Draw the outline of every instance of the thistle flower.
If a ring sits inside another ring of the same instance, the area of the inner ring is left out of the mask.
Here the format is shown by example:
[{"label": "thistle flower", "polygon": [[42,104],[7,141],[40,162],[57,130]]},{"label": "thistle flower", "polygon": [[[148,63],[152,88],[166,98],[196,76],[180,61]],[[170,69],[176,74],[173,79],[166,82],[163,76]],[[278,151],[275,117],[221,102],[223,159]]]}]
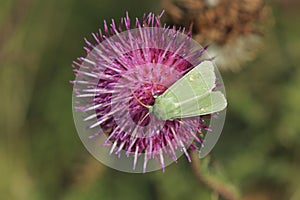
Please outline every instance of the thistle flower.
[{"label": "thistle flower", "polygon": [[254,59],[257,52],[261,48],[263,35],[272,22],[270,14],[270,8],[265,4],[264,0],[164,0],[163,6],[167,13],[170,22],[182,26],[188,27],[192,26],[194,39],[200,43],[205,45],[210,44],[209,52],[211,56],[216,56],[216,63],[223,69],[237,70],[245,62]]},{"label": "thistle flower", "polygon": [[76,77],[74,81],[73,103],[75,123],[81,139],[89,151],[99,160],[110,167],[127,172],[145,172],[162,168],[177,160],[183,154],[191,161],[188,150],[196,150],[203,155],[207,154],[215,143],[220,133],[219,128],[204,150],[205,139],[207,131],[211,131],[209,126],[213,120],[220,120],[219,127],[223,125],[224,117],[214,118],[210,115],[185,118],[164,121],[156,117],[147,107],[155,104],[155,97],[161,94],[174,83],[201,62],[208,59],[205,55],[206,47],[202,47],[189,36],[184,34],[184,29],[176,30],[160,23],[161,15],[155,16],[152,12],[140,21],[136,18],[135,23],[136,29],[131,29],[132,23],[127,13],[125,18],[121,19],[118,27],[113,20],[109,26],[104,20],[104,33],[100,29],[98,33],[92,34],[95,42],[85,40],[87,45],[86,50],[87,56],[78,58],[73,67]]}]

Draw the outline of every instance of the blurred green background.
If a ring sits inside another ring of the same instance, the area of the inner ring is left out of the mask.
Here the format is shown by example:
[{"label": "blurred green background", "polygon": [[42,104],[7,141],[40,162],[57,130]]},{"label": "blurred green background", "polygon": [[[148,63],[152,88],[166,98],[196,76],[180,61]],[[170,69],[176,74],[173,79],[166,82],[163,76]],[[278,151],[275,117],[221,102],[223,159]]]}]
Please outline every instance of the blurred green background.
[{"label": "blurred green background", "polygon": [[[91,39],[91,33],[103,27],[103,19],[120,19],[128,9],[131,17],[141,17],[144,12],[153,11],[160,14],[160,0],[149,1],[131,0],[126,1],[110,0],[90,0],[86,1],[72,0],[0,0],[0,76],[1,104],[0,127],[1,132],[0,149],[0,199],[6,200],[89,199],[158,200],[181,199],[217,199],[215,193],[198,181],[185,157],[180,158],[178,163],[167,167],[165,174],[160,171],[143,174],[128,174],[108,168],[97,161],[86,151],[78,136],[73,123],[71,103],[72,86],[68,81],[74,79],[70,63],[79,56],[83,56],[84,37]],[[247,63],[240,72],[222,72],[229,104],[225,126],[221,137],[210,156],[200,162],[211,162],[203,172],[240,191],[241,199],[274,200],[300,200],[300,48],[300,3],[295,0],[271,1],[275,24],[271,31],[266,35],[264,48],[255,61]]]}]

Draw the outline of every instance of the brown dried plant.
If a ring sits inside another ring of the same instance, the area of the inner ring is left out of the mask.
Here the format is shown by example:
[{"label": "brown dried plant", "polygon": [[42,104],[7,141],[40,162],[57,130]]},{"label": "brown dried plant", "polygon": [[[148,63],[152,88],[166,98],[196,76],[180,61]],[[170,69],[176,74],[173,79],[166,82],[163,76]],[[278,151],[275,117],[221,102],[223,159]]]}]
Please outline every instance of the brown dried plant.
[{"label": "brown dried plant", "polygon": [[209,52],[211,56],[216,56],[216,62],[220,65],[221,69],[228,69],[235,70],[239,68],[243,62],[254,59],[258,49],[260,48],[263,36],[272,23],[270,7],[262,0],[163,0],[163,7],[166,11],[169,23],[173,23],[188,28],[192,27],[193,38],[203,45],[211,45]]}]

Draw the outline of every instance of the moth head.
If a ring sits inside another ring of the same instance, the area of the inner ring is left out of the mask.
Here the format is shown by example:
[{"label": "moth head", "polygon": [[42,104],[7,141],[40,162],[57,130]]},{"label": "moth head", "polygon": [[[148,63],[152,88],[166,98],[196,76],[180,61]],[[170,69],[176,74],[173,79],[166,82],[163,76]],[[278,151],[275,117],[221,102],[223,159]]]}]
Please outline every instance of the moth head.
[{"label": "moth head", "polygon": [[[177,114],[178,107],[174,102],[174,100],[170,98],[171,99],[161,98],[157,97],[153,106],[150,110],[149,108],[149,112],[152,112],[158,119],[165,120],[169,120],[173,118],[173,113],[176,112]],[[171,111],[173,112],[170,112]]]}]

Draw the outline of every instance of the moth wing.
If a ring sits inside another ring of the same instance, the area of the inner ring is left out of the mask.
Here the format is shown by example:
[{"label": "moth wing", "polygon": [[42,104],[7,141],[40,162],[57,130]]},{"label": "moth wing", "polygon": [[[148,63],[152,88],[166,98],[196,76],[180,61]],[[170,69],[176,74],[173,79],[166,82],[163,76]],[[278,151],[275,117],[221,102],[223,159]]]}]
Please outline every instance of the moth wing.
[{"label": "moth wing", "polygon": [[158,97],[157,101],[158,105],[155,105],[157,110],[163,110],[164,112],[163,119],[171,119],[189,117],[209,114],[223,110],[227,106],[227,102],[225,96],[219,91],[215,92],[211,90],[215,87],[216,77],[214,71],[214,67],[211,61],[204,61],[189,72],[165,91],[163,94]]},{"label": "moth wing", "polygon": [[171,92],[168,99],[165,98],[159,99],[156,109],[158,109],[161,115],[164,120],[180,118],[192,117],[197,116],[210,114],[224,110],[227,106],[227,102],[225,97],[223,93],[219,91],[214,91],[209,93],[204,96],[196,96],[190,99],[183,101],[177,98],[178,96]]},{"label": "moth wing", "polygon": [[190,71],[166,90],[161,96],[161,98],[168,98],[174,95],[176,95],[182,101],[190,99],[200,95],[204,96],[210,92],[215,86],[216,77],[214,71],[214,66],[211,61],[204,61]]},{"label": "moth wing", "polygon": [[168,116],[174,119],[175,118],[181,118],[197,116],[210,114],[212,113],[219,112],[225,109],[227,105],[227,102],[225,97],[224,94],[219,91],[215,91],[217,92],[212,92],[206,95],[207,96],[196,97],[192,99],[191,99],[187,102],[183,102],[181,101],[177,102],[177,108],[172,111],[172,112],[168,113]]}]

